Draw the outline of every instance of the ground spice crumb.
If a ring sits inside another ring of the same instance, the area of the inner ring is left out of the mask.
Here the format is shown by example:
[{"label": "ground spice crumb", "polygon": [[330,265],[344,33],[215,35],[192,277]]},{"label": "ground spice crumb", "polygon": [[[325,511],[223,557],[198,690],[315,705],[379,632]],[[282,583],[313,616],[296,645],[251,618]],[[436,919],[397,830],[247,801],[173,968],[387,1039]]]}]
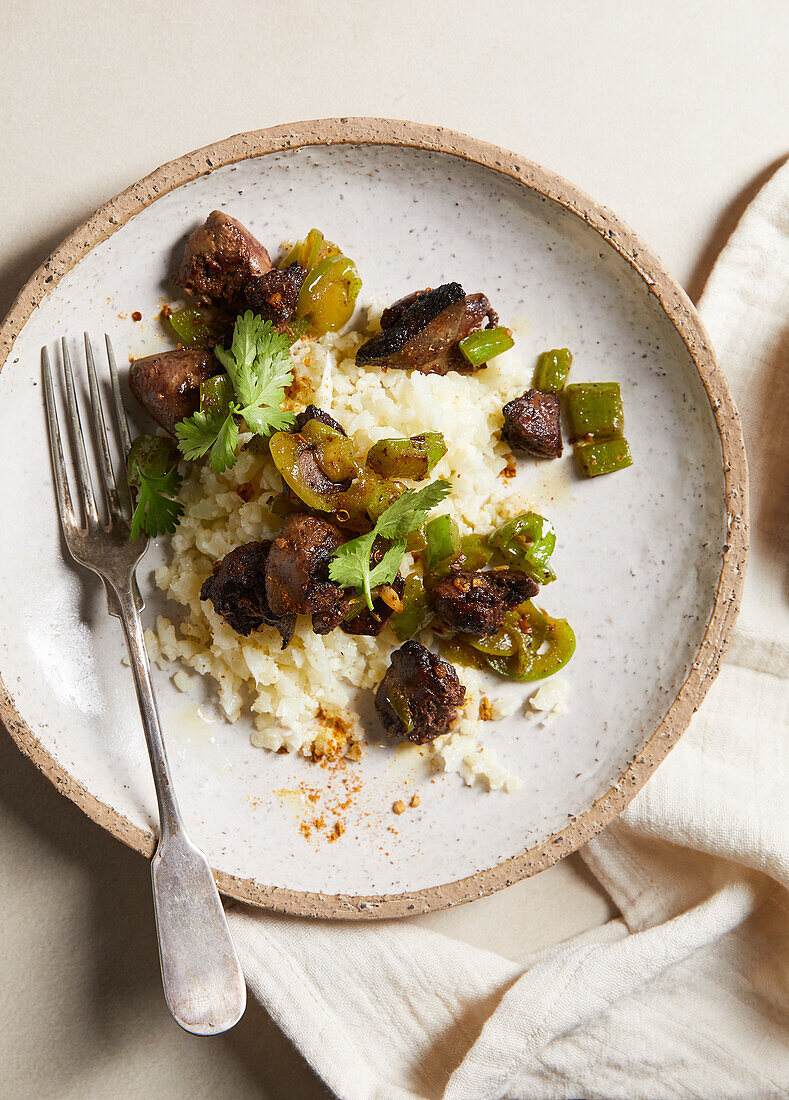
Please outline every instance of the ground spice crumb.
[{"label": "ground spice crumb", "polygon": [[139,311],[134,311],[131,315],[131,319],[136,322],[142,321],[142,313]]},{"label": "ground spice crumb", "polygon": [[330,841],[334,841],[338,839],[345,831],[345,825],[341,821],[337,820],[334,825],[332,832],[329,838]]},{"label": "ground spice crumb", "polygon": [[510,454],[507,457],[506,466],[500,471],[499,476],[505,479],[509,479],[515,477],[517,472],[517,465],[514,456]]},{"label": "ground spice crumb", "polygon": [[479,703],[479,719],[482,721],[491,721],[493,717],[493,713],[491,704],[489,700],[486,696],[482,696]]},{"label": "ground spice crumb", "polygon": [[410,801],[410,806],[415,808],[421,805],[421,799],[418,794],[414,794]]},{"label": "ground spice crumb", "polygon": [[402,800],[398,800],[393,803],[392,809],[394,813],[399,815],[404,813],[406,809],[406,805]]}]

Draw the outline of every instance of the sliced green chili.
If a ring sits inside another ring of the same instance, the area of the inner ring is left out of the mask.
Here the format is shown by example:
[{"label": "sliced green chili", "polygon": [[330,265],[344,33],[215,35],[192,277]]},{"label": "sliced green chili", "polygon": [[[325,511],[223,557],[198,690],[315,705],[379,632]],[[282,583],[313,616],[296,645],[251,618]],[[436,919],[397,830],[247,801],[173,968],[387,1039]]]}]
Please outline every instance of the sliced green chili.
[{"label": "sliced green chili", "polygon": [[478,637],[457,635],[443,647],[456,661],[478,668],[487,668],[506,678],[521,681],[533,681],[551,676],[567,664],[574,654],[576,643],[574,632],[566,620],[554,619],[538,608],[529,600],[506,615],[503,627],[494,635]]},{"label": "sliced green chili", "polygon": [[501,526],[488,537],[489,544],[497,550],[498,554],[505,563],[526,573],[538,584],[548,584],[557,578],[550,564],[550,558],[555,548],[557,538],[551,522],[534,512],[526,512],[515,517]]},{"label": "sliced green chili", "polygon": [[463,356],[474,367],[480,367],[496,356],[514,347],[514,340],[509,329],[500,326],[498,327],[485,329],[472,333],[460,341],[458,345]]},{"label": "sliced green chili", "polygon": [[572,363],[572,354],[568,348],[545,351],[539,356],[532,383],[534,389],[543,392],[561,392],[564,388]]}]

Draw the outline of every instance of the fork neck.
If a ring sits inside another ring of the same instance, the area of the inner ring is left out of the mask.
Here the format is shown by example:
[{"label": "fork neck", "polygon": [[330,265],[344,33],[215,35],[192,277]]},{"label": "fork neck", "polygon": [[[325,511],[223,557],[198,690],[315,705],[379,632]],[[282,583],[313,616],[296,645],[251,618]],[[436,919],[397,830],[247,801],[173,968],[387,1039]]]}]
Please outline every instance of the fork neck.
[{"label": "fork neck", "polygon": [[120,616],[124,631],[146,740],[152,768],[160,819],[160,843],[184,831],[171,779],[171,774],[161,729],[161,724],[152,684],[150,666],[141,618],[137,608],[132,580],[128,585],[116,588],[120,610]]}]

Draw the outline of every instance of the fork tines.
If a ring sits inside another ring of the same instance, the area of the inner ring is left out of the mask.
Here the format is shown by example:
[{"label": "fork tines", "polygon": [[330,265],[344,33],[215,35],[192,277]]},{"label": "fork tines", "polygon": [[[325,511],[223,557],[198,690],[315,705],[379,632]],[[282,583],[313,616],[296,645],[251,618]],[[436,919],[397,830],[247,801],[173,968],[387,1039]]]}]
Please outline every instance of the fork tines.
[{"label": "fork tines", "polygon": [[[108,530],[130,523],[131,507],[127,481],[124,474],[115,476],[101,394],[90,337],[86,331],[84,335],[85,357],[90,396],[89,411],[98,455],[99,477],[107,518],[106,524],[99,517],[83,430],[70,353],[66,337],[61,338],[61,352],[66,394],[67,416],[75,463],[77,488],[82,507],[82,518],[75,512],[70,491],[59,424],[49,351],[46,346],[42,348],[42,364],[47,420],[60,516],[64,529],[94,529],[100,526]],[[109,336],[104,335],[117,431],[123,452],[119,459],[124,467],[131,444],[128,423],[121,393],[114,353]]]}]

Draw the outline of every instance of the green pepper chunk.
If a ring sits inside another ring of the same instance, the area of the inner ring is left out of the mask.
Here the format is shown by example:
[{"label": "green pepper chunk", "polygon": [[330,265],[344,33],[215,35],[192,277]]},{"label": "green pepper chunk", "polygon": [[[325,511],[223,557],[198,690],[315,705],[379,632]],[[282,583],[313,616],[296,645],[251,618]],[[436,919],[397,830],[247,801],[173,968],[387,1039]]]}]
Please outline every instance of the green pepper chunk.
[{"label": "green pepper chunk", "polygon": [[618,471],[633,465],[633,459],[626,439],[621,438],[606,440],[593,440],[577,443],[574,448],[577,461],[584,475],[590,478]]},{"label": "green pepper chunk", "polygon": [[308,273],[300,290],[296,311],[297,317],[307,317],[312,328],[320,334],[338,330],[345,325],[353,313],[357,296],[362,284],[353,261],[343,254],[329,256],[322,260]]},{"label": "green pepper chunk", "polygon": [[472,367],[480,367],[496,356],[514,347],[514,340],[509,329],[498,325],[498,327],[485,329],[474,332],[460,341],[458,346],[462,354]]},{"label": "green pepper chunk", "polygon": [[314,445],[317,464],[332,482],[341,482],[353,477],[359,472],[355,456],[353,441],[348,437],[316,419],[311,419],[305,423],[300,432],[301,436]]},{"label": "green pepper chunk", "polygon": [[399,689],[393,686],[388,686],[385,690],[385,697],[390,706],[397,716],[403,723],[405,727],[405,733],[408,734],[412,732],[414,727],[412,714],[406,697]]},{"label": "green pepper chunk", "polygon": [[434,572],[440,566],[453,560],[457,557],[460,547],[458,527],[454,519],[446,514],[434,518],[427,523],[425,529],[426,544],[425,555],[425,565],[428,572]]},{"label": "green pepper chunk", "polygon": [[293,493],[310,508],[320,511],[333,511],[336,506],[335,502],[340,490],[335,493],[328,493],[318,488],[319,474],[313,445],[301,435],[284,432],[277,432],[270,437],[269,446],[272,459],[278,471]]},{"label": "green pepper chunk", "polygon": [[553,526],[547,519],[533,512],[526,512],[515,517],[501,526],[489,536],[489,542],[496,550],[505,563],[526,573],[538,584],[548,584],[557,578],[550,564],[550,558],[555,548],[556,538]]},{"label": "green pepper chunk", "polygon": [[572,353],[566,348],[544,352],[539,356],[533,378],[532,387],[541,392],[551,392],[558,393],[563,390],[572,364]]},{"label": "green pepper chunk", "polygon": [[493,551],[489,545],[488,537],[474,535],[467,535],[460,538],[460,549],[456,563],[458,568],[464,570],[476,570],[483,569],[490,561],[493,555]]},{"label": "green pepper chunk", "polygon": [[179,460],[177,445],[173,439],[143,433],[134,440],[127,459],[127,476],[129,485],[137,488],[141,487],[140,471],[149,477],[155,478],[162,476],[177,465]]},{"label": "green pepper chunk", "polygon": [[603,383],[586,383],[569,385],[566,389],[567,409],[570,427],[570,435],[573,442],[591,439],[599,440],[622,437],[624,429],[624,418],[620,387],[615,381]]},{"label": "green pepper chunk", "polygon": [[200,384],[200,411],[210,413],[220,413],[226,416],[230,410],[230,405],[235,399],[235,392],[231,381],[227,373],[222,373],[206,380]]},{"label": "green pepper chunk", "polygon": [[168,314],[167,320],[183,345],[190,346],[207,339],[219,335],[220,312],[216,307],[191,305]]},{"label": "green pepper chunk", "polygon": [[277,266],[282,270],[291,264],[297,263],[309,272],[327,257],[341,253],[339,247],[327,240],[319,230],[312,228],[303,241],[298,241]]},{"label": "green pepper chunk", "polygon": [[371,469],[385,477],[397,477],[418,481],[424,480],[431,472],[447,451],[443,435],[435,432],[429,432],[406,439],[388,439],[380,440],[371,447],[367,456],[366,463]]},{"label": "green pepper chunk", "polygon": [[282,335],[286,337],[291,345],[306,334],[309,329],[309,320],[305,317],[293,317],[282,331]]},{"label": "green pepper chunk", "polygon": [[403,610],[391,616],[389,621],[399,641],[404,642],[419,632],[426,624],[432,616],[422,580],[417,574],[411,574],[406,578],[403,599]]}]

